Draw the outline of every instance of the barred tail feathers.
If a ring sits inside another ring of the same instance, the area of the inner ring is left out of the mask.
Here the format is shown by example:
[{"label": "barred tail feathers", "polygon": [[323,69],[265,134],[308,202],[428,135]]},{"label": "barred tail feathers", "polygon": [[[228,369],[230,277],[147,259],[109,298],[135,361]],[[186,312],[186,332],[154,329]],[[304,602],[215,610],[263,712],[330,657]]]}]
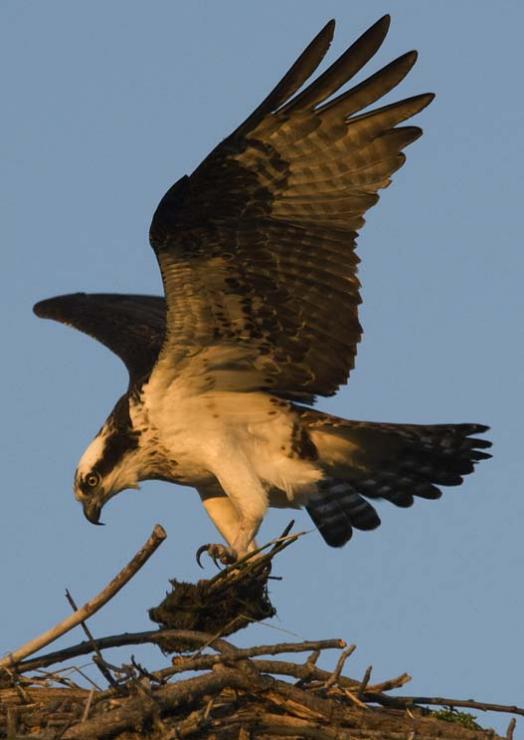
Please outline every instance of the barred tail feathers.
[{"label": "barred tail feathers", "polygon": [[415,497],[437,500],[442,494],[440,486],[461,485],[464,476],[473,472],[476,462],[491,457],[485,450],[491,446],[490,441],[472,436],[486,432],[488,427],[477,424],[449,424],[427,425],[377,423],[345,420],[309,409],[299,410],[301,420],[317,450],[326,475],[316,493],[308,499],[307,510],[326,542],[332,546],[341,546],[351,538],[353,529],[375,529],[381,522],[374,508],[366,499],[382,498],[400,507],[412,506]]},{"label": "barred tail feathers", "polygon": [[309,498],[306,508],[311,518],[327,544],[333,547],[339,547],[345,544],[352,536],[353,527],[363,530],[371,530],[380,525],[380,519],[376,511],[355,489],[351,484],[339,480],[326,478],[318,484],[318,491]]}]

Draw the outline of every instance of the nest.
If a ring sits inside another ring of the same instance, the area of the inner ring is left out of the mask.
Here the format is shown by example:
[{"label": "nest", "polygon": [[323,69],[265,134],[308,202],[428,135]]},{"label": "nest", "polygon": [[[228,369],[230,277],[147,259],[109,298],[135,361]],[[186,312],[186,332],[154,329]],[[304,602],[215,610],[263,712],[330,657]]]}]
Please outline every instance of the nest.
[{"label": "nest", "polygon": [[[184,630],[193,630],[225,636],[244,628],[251,623],[271,618],[276,614],[276,610],[272,604],[268,592],[268,580],[270,576],[272,559],[283,549],[296,540],[296,536],[287,539],[287,529],[282,538],[266,553],[262,554],[261,550],[251,553],[238,563],[226,569],[210,580],[199,580],[196,584],[183,582],[174,579],[170,581],[172,589],[158,606],[149,610],[150,619],[165,629]],[[192,645],[166,639],[159,643],[165,652],[181,651],[192,648]]]},{"label": "nest", "polygon": [[[326,740],[393,740],[441,738],[471,740],[498,739],[494,731],[480,729],[472,715],[452,710],[433,712],[386,693],[410,680],[406,674],[382,683],[370,684],[370,671],[360,680],[343,675],[343,668],[354,648],[339,640],[269,645],[240,649],[222,638],[216,640],[204,633],[193,633],[190,639],[201,647],[190,654],[176,657],[170,666],[151,673],[135,663],[127,668],[127,676],[105,690],[89,690],[73,686],[60,688],[43,685],[43,678],[17,678],[12,688],[0,690],[0,737],[47,740],[58,739],[117,738],[121,740],[193,738],[207,740],[268,740],[282,736]],[[338,660],[332,672],[316,666],[319,655],[332,648],[339,651]],[[302,662],[274,659],[275,654],[303,652],[310,655]],[[201,654],[204,644],[210,647],[208,654]],[[60,671],[51,676],[59,682]]]},{"label": "nest", "polygon": [[[469,710],[494,710],[524,715],[524,708],[450,699],[391,695],[391,690],[400,688],[411,679],[406,673],[386,681],[372,683],[370,667],[360,679],[345,675],[346,664],[356,647],[338,639],[237,647],[223,637],[275,613],[267,588],[273,558],[298,537],[285,532],[281,538],[208,580],[192,584],[171,581],[173,589],[160,604],[148,613],[162,628],[146,632],[128,633],[95,639],[82,621],[88,639],[71,647],[34,658],[22,658],[34,652],[23,647],[4,658],[0,673],[0,738],[37,740],[111,738],[122,740],[191,738],[207,740],[268,740],[276,737],[351,740],[457,738],[482,740],[499,737],[491,730],[482,730]],[[144,643],[157,644],[164,652],[177,653],[168,664],[154,670],[140,665],[133,659],[119,666],[109,664],[101,653],[106,649]],[[166,535],[158,526],[146,546],[110,585],[112,593],[133,573]],[[64,662],[90,653],[106,684],[87,687],[83,671]],[[328,671],[317,666],[318,658],[332,650],[338,651],[334,668]],[[513,738],[514,718],[508,728],[506,738]],[[437,712],[427,709],[432,705],[444,707]],[[298,654],[305,654],[301,661],[291,659]]]}]

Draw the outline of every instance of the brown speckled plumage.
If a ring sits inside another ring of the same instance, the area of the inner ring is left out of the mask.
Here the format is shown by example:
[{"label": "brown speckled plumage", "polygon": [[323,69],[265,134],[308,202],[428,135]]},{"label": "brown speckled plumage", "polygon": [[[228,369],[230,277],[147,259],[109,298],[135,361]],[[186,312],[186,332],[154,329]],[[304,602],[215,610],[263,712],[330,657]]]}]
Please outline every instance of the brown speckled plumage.
[{"label": "brown speckled plumage", "polygon": [[[321,75],[309,81],[330,46],[335,24],[330,20],[257,109],[190,174],[179,179],[162,198],[151,223],[150,240],[160,265],[166,299],[154,296],[77,294],[49,299],[34,306],[37,315],[70,324],[101,341],[123,359],[130,373],[130,388],[80,462],[85,481],[101,479],[95,503],[86,501],[87,491],[76,492],[90,520],[94,522],[107,498],[139,480],[156,477],[195,485],[209,513],[237,556],[251,546],[269,498],[274,505],[305,505],[326,541],[335,547],[346,543],[354,529],[374,529],[381,521],[368,499],[384,498],[399,506],[410,506],[415,497],[438,499],[441,485],[458,485],[485,453],[490,442],[474,437],[488,428],[478,424],[416,425],[347,421],[307,408],[319,396],[330,396],[349,379],[362,331],[358,320],[359,288],[355,243],[365,215],[406,159],[403,150],[423,133],[419,127],[402,124],[432,102],[431,93],[368,109],[402,81],[416,60],[416,51],[408,52],[364,80],[340,92],[381,47],[390,23],[387,15],[369,29]],[[122,408],[131,413],[122,423]]]}]

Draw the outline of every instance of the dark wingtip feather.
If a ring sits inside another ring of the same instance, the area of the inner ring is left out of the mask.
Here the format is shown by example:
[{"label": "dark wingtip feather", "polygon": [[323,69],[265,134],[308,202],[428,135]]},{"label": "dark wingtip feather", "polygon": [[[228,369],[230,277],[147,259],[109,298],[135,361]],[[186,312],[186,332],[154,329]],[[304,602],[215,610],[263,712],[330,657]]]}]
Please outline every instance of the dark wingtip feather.
[{"label": "dark wingtip feather", "polygon": [[391,14],[386,14],[381,17],[367,29],[359,38],[372,36],[377,35],[381,35],[385,37],[389,30],[391,23]]},{"label": "dark wingtip feather", "polygon": [[426,108],[436,98],[436,94],[432,92],[429,92],[416,95],[406,99],[406,101],[413,103],[417,105],[416,113],[411,114],[414,115],[420,112]]},{"label": "dark wingtip feather", "polygon": [[311,108],[325,100],[333,94],[359,71],[372,57],[381,46],[387,34],[390,20],[389,16],[383,16],[360,36],[355,42],[318,77],[298,95],[290,100],[280,109],[281,113]]},{"label": "dark wingtip feather", "polygon": [[471,459],[476,462],[481,460],[488,459],[492,458],[492,455],[490,453],[486,453],[476,450],[474,450],[470,455]]},{"label": "dark wingtip feather", "polygon": [[297,61],[312,50],[318,48],[324,48],[323,56],[326,53],[333,40],[336,25],[336,21],[333,17],[321,29],[306,48]]},{"label": "dark wingtip feather", "polygon": [[46,306],[47,300],[37,302],[33,307],[32,310],[33,312],[37,317],[44,318],[46,317],[45,308],[46,310]]},{"label": "dark wingtip feather", "polygon": [[336,20],[332,17],[325,25],[321,30],[318,35],[325,34],[330,36],[331,40],[333,38],[336,25]]},{"label": "dark wingtip feather", "polygon": [[468,438],[468,442],[470,443],[472,447],[477,447],[481,449],[484,449],[492,447],[492,443],[490,440],[473,438]]},{"label": "dark wingtip feather", "polygon": [[470,425],[472,430],[469,434],[478,433],[484,433],[490,430],[490,426],[481,424],[472,424]]},{"label": "dark wingtip feather", "polygon": [[306,82],[316,69],[329,49],[333,38],[335,27],[335,19],[330,19],[295,61],[283,77],[260,104],[236,130],[233,135],[244,135],[258,124],[264,116],[272,111],[292,96]]},{"label": "dark wingtip feather", "polygon": [[377,48],[381,45],[389,30],[391,22],[391,18],[390,14],[386,14],[380,18],[370,27],[364,32],[360,38],[365,38],[367,39],[375,37],[378,44]]},{"label": "dark wingtip feather", "polygon": [[388,31],[391,23],[391,15],[387,13],[387,14],[383,15],[371,28],[379,27],[383,28],[385,33]]},{"label": "dark wingtip feather", "polygon": [[49,309],[53,299],[45,299],[36,303],[32,308],[33,312],[37,317],[42,318],[47,318]]},{"label": "dark wingtip feather", "polygon": [[63,295],[42,300],[34,304],[32,311],[38,318],[54,318],[57,314],[57,309],[63,302],[72,298],[78,298],[87,294],[79,292],[78,293]]},{"label": "dark wingtip feather", "polygon": [[431,92],[427,93],[425,93],[418,96],[420,99],[424,99],[425,102],[419,110],[421,111],[422,110],[426,107],[435,99],[437,93]]}]

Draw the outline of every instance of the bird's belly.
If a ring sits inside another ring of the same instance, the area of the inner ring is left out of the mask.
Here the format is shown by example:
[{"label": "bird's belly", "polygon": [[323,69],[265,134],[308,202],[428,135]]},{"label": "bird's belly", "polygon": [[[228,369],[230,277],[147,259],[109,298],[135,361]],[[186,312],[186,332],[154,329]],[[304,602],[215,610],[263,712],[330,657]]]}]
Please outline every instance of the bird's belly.
[{"label": "bird's belly", "polygon": [[291,500],[303,491],[308,492],[322,474],[310,460],[299,459],[292,451],[293,412],[286,404],[280,405],[267,395],[259,393],[216,392],[182,398],[180,394],[167,394],[161,403],[150,409],[150,419],[156,429],[162,444],[176,464],[176,481],[189,485],[200,485],[220,476],[220,472],[239,464],[242,459],[254,477],[264,484],[267,489],[278,488]]}]

